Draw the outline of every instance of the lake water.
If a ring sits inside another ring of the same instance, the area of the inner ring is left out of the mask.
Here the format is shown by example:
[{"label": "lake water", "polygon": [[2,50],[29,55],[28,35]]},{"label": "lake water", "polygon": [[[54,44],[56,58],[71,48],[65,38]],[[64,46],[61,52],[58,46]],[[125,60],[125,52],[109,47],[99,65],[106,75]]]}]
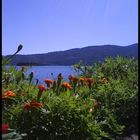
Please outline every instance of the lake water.
[{"label": "lake water", "polygon": [[[59,73],[61,73],[63,77],[63,79],[67,81],[68,79],[68,77],[71,73],[71,75],[75,75],[79,74],[75,72],[72,66],[33,66],[31,67],[27,70],[27,71],[26,75],[31,74],[29,73],[34,72],[34,79],[38,79],[39,81],[39,83],[44,83],[44,80],[48,78],[49,79],[56,80]],[[21,67],[19,66],[16,67],[20,70],[21,70]]]}]

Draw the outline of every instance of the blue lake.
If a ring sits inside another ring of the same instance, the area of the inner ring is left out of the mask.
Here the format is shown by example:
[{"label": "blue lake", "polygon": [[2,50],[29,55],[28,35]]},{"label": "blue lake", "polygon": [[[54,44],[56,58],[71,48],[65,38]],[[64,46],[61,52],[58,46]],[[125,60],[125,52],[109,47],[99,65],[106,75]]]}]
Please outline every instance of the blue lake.
[{"label": "blue lake", "polygon": [[[26,73],[26,75],[31,74],[29,73],[34,72],[34,79],[38,79],[39,81],[39,83],[44,83],[44,80],[48,78],[49,79],[56,80],[59,73],[61,73],[63,77],[63,79],[67,81],[68,79],[68,77],[71,73],[71,75],[75,75],[79,74],[75,72],[72,66],[32,66],[31,68],[30,66]],[[16,67],[20,70],[21,70],[21,67],[19,66]]]}]

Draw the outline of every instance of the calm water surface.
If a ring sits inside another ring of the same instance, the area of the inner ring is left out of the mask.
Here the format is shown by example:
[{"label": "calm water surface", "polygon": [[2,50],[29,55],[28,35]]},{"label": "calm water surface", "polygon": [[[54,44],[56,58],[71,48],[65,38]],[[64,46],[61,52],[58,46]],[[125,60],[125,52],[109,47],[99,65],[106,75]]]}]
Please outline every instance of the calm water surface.
[{"label": "calm water surface", "polygon": [[[75,72],[72,66],[33,66],[28,69],[26,74],[28,75],[29,74],[32,72],[34,72],[34,79],[38,79],[39,81],[39,83],[44,83],[44,80],[48,78],[55,80],[56,80],[59,73],[62,73],[63,79],[67,81],[68,79],[68,77],[71,73],[71,75],[75,75],[79,74]],[[22,68],[19,66],[16,67],[20,70]]]}]

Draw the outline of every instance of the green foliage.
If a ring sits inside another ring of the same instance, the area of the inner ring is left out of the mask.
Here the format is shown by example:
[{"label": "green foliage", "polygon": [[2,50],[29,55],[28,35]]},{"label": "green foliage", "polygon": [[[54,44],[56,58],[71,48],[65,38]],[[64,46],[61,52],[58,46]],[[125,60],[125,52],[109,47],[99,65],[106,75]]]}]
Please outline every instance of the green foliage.
[{"label": "green foliage", "polygon": [[[11,138],[13,134],[18,138],[22,138],[18,133],[27,133],[28,139],[38,139],[42,140],[44,139],[59,140],[63,139],[70,140],[76,140],[78,139],[83,140],[87,139],[92,140],[101,140],[108,139],[112,140],[117,138],[123,135],[137,133],[138,129],[138,124],[137,126],[138,118],[138,66],[137,61],[132,58],[123,58],[119,56],[116,58],[106,58],[103,63],[97,63],[90,66],[83,65],[81,62],[74,66],[76,71],[79,71],[80,75],[79,76],[83,78],[90,78],[96,81],[91,84],[91,88],[90,89],[86,82],[82,84],[78,81],[71,83],[73,89],[67,89],[63,90],[62,85],[63,80],[62,79],[61,74],[58,75],[58,79],[52,85],[49,89],[40,91],[37,84],[33,84],[32,80],[35,74],[36,73],[30,73],[27,77],[25,74],[27,69],[26,68],[18,70],[13,66],[7,67],[4,65],[8,63],[3,62],[2,77],[2,96],[3,98],[2,103],[3,107],[2,112],[2,122],[10,125],[12,129],[16,129],[17,131],[16,135],[12,132],[7,134],[3,134],[3,137],[7,137]],[[12,91],[15,95],[10,97],[4,96],[8,91]],[[37,98],[39,93],[40,95],[39,101]],[[34,101],[35,105],[30,102]]]},{"label": "green foliage", "polygon": [[[88,121],[92,121],[90,120],[89,120],[87,115],[89,115],[85,110],[80,108],[75,101],[75,100],[70,99],[67,97],[60,98],[56,97],[58,98],[51,98],[49,103],[49,110],[47,106],[42,110],[35,110],[31,112],[23,112],[19,115],[17,119],[19,128],[19,130],[27,133],[31,140],[32,139],[36,138],[41,139],[46,139],[44,138],[53,139],[62,139],[64,138],[69,140],[70,139],[76,140],[79,139],[83,140],[88,138],[92,140],[92,136],[99,138],[99,130],[97,129],[93,131],[89,126],[90,125]],[[97,127],[96,125],[93,126]]]},{"label": "green foliage", "polygon": [[105,109],[111,112],[117,123],[123,125],[121,126],[125,126],[124,133],[130,134],[131,133],[137,133],[138,131],[138,124],[137,126],[138,120],[138,61],[133,58],[123,58],[119,56],[116,58],[106,58],[104,62],[105,63],[97,63],[93,65],[93,71],[95,68],[96,72],[96,73],[92,76],[98,80],[98,82],[101,77],[107,77],[110,81],[106,84],[97,84],[96,89],[93,89],[93,97],[97,100],[101,102],[102,106],[99,111],[98,114],[100,117],[100,112],[104,111]]},{"label": "green foliage", "polygon": [[80,62],[74,65],[73,67],[76,72],[80,75],[87,77],[91,77],[92,74],[93,76],[95,72],[95,68],[91,66],[88,66],[81,61]]}]

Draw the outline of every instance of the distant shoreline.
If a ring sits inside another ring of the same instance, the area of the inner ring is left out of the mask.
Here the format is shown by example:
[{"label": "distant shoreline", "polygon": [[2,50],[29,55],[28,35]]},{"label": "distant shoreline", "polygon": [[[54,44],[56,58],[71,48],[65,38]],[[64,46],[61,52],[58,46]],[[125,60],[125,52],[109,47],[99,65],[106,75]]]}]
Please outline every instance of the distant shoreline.
[{"label": "distant shoreline", "polygon": [[[15,55],[11,60],[11,64],[13,64],[19,66],[25,65],[28,66],[57,66],[55,65],[62,66],[71,66],[80,62],[81,60],[84,64],[88,65],[92,65],[97,62],[103,62],[105,58],[110,57],[114,58],[118,56],[127,57],[131,57],[138,58],[138,44],[134,44],[124,47],[122,47],[114,45],[110,45],[94,46],[90,46],[78,49],[72,49],[64,51],[59,51],[48,53],[43,54],[25,55]],[[11,56],[3,56],[3,58],[9,57]]]}]

